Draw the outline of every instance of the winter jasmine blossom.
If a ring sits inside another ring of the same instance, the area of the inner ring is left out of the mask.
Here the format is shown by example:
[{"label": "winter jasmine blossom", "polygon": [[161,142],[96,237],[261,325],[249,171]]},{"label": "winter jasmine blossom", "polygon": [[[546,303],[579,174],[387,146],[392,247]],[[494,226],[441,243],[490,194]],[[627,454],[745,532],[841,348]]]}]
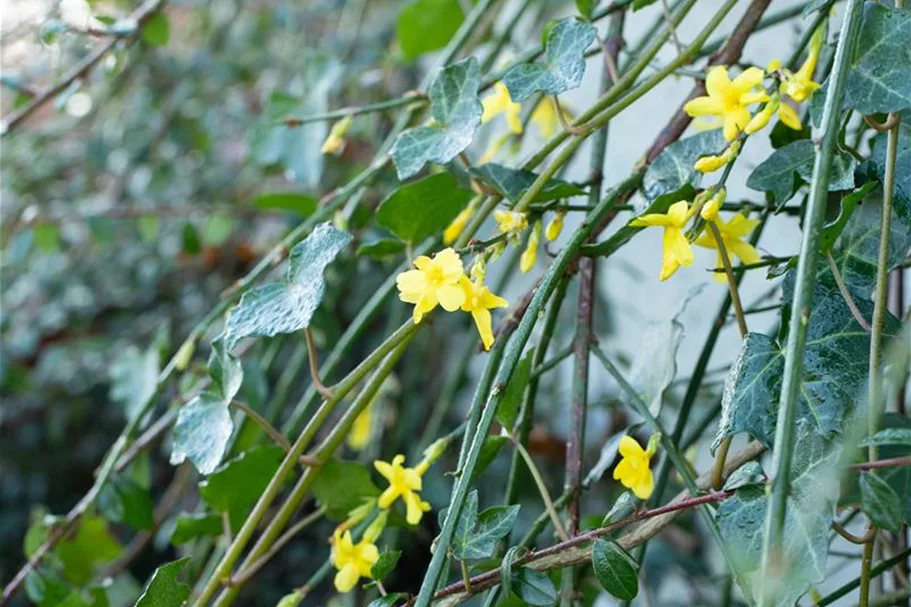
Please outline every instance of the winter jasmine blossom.
[{"label": "winter jasmine blossom", "polygon": [[764,90],[755,90],[762,82],[765,73],[760,68],[752,67],[744,71],[732,81],[729,77],[726,68],[722,66],[715,66],[707,73],[706,88],[708,96],[698,97],[684,104],[684,111],[691,116],[715,115],[723,118],[724,138],[729,141],[733,141],[750,121],[749,105],[766,101],[768,97]]},{"label": "winter jasmine blossom", "polygon": [[492,329],[492,318],[490,309],[508,306],[508,301],[490,292],[488,288],[479,282],[474,282],[463,276],[461,283],[465,296],[461,307],[463,311],[471,313],[483,343],[485,350],[489,350],[494,342],[494,337]]},{"label": "winter jasmine blossom", "polygon": [[622,459],[614,469],[613,478],[620,481],[624,486],[632,490],[638,499],[647,500],[653,492],[653,477],[650,467],[650,459],[657,449],[657,440],[650,440],[647,449],[643,449],[635,439],[629,436],[623,436],[620,441],[619,450]]},{"label": "winter jasmine blossom", "polygon": [[389,487],[379,496],[377,504],[380,509],[389,509],[400,496],[406,504],[406,520],[411,526],[419,523],[424,513],[431,509],[430,504],[421,500],[418,492],[422,489],[422,477],[431,463],[426,459],[414,468],[407,468],[403,466],[405,459],[404,455],[399,454],[394,457],[391,463],[378,460],[374,462],[374,467],[389,483]]},{"label": "winter jasmine blossom", "polygon": [[463,271],[462,263],[457,253],[451,248],[447,248],[434,255],[432,259],[426,256],[419,256],[414,262],[416,269],[400,273],[396,279],[401,301],[415,304],[412,321],[416,324],[420,322],[424,315],[434,309],[438,304],[448,311],[456,311],[464,300],[464,293],[459,284]]},{"label": "winter jasmine blossom", "polygon": [[660,280],[664,281],[674,274],[682,266],[691,266],[694,256],[691,246],[684,233],[684,228],[691,217],[691,212],[688,201],[679,201],[671,206],[666,214],[652,214],[644,215],[633,220],[630,225],[634,227],[642,227],[657,226],[664,227],[663,246],[663,258],[660,276]]}]

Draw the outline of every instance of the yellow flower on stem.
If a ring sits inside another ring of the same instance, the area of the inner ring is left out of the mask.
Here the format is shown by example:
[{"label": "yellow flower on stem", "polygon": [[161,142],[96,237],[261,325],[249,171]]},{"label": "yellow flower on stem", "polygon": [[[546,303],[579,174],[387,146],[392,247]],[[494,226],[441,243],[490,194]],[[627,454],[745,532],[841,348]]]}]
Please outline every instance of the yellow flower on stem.
[{"label": "yellow flower on stem", "polygon": [[353,424],[350,432],[347,437],[346,442],[351,449],[358,452],[363,450],[369,442],[372,435],[373,419],[373,404],[371,403],[356,417]]},{"label": "yellow flower on stem", "polygon": [[349,115],[340,120],[333,125],[321,149],[321,154],[337,154],[342,150],[345,142],[344,137],[352,121],[353,116]]},{"label": "yellow flower on stem", "polygon": [[778,107],[778,114],[780,121],[793,130],[802,130],[802,124],[799,116],[794,108],[785,101],[781,101]]},{"label": "yellow flower on stem", "polygon": [[456,241],[464,230],[468,222],[473,216],[475,212],[475,203],[467,205],[446,228],[443,233],[443,240],[444,244],[449,245]]},{"label": "yellow flower on stem", "polygon": [[391,463],[378,460],[374,462],[374,467],[389,483],[389,487],[378,497],[377,506],[382,509],[389,509],[400,496],[406,504],[406,520],[411,526],[419,523],[423,514],[431,509],[430,504],[421,500],[418,493],[422,488],[422,477],[431,464],[426,460],[414,468],[407,468],[403,466],[405,459],[404,455],[399,454],[394,457]]},{"label": "yellow flower on stem", "polygon": [[554,216],[548,224],[545,233],[546,240],[553,241],[557,239],[562,231],[564,224],[564,220],[566,213],[565,211],[557,211]]},{"label": "yellow flower on stem", "polygon": [[755,90],[762,82],[765,75],[762,69],[755,67],[749,68],[739,75],[733,81],[729,78],[726,68],[722,66],[716,66],[709,71],[706,78],[706,88],[708,96],[698,97],[684,104],[684,111],[691,116],[720,116],[723,120],[724,138],[731,142],[749,122],[751,116],[747,106],[765,101],[769,98],[763,90]]},{"label": "yellow flower on stem", "polygon": [[401,301],[415,304],[412,321],[416,324],[420,322],[424,315],[434,309],[438,304],[448,311],[456,311],[464,302],[464,293],[459,284],[460,279],[463,275],[463,268],[461,260],[453,248],[447,248],[434,255],[433,259],[426,256],[419,256],[414,262],[416,269],[400,273],[396,279]]},{"label": "yellow flower on stem", "polygon": [[660,280],[664,281],[674,274],[682,266],[691,266],[694,256],[691,246],[684,233],[684,229],[692,214],[687,201],[679,201],[670,206],[666,214],[651,214],[640,216],[629,223],[634,227],[644,227],[657,226],[664,227],[663,246],[663,260],[660,275]]},{"label": "yellow flower on stem", "polygon": [[[760,224],[758,219],[749,219],[742,214],[738,213],[731,218],[726,224],[722,218],[717,217],[713,220],[722,238],[722,242],[729,253],[738,257],[742,263],[749,264],[760,261],[760,255],[752,245],[744,239]],[[705,231],[693,242],[698,246],[718,250],[717,243],[713,235],[709,231]],[[715,280],[719,282],[725,282],[726,278],[722,272],[715,272]],[[723,261],[719,250],[715,270],[723,268]]]},{"label": "yellow flower on stem", "polygon": [[825,24],[821,23],[814,33],[809,45],[808,56],[797,72],[793,73],[786,69],[781,69],[782,80],[780,91],[800,103],[809,99],[820,86],[813,78],[825,36]]},{"label": "yellow flower on stem", "polygon": [[521,118],[521,105],[512,101],[507,88],[502,82],[497,82],[493,93],[485,98],[482,102],[483,109],[482,122],[486,124],[497,116],[501,114],[505,115],[510,131],[516,134],[521,134],[523,130]]},{"label": "yellow flower on stem", "polygon": [[629,436],[623,436],[620,441],[619,452],[622,458],[615,468],[613,474],[613,478],[620,481],[622,485],[632,490],[638,499],[645,500],[649,498],[653,490],[653,476],[650,466],[650,459],[657,447],[657,441],[651,439],[647,449],[643,449],[635,439]]},{"label": "yellow flower on stem", "polygon": [[337,570],[334,580],[334,585],[339,592],[346,593],[351,591],[355,586],[360,578],[371,578],[371,569],[379,557],[379,551],[373,542],[376,538],[365,537],[355,545],[350,530],[342,532],[337,528],[333,535],[332,563]]},{"label": "yellow flower on stem", "polygon": [[490,292],[489,288],[479,283],[475,283],[463,276],[461,283],[465,296],[462,306],[462,310],[471,313],[481,338],[485,350],[489,350],[494,342],[494,337],[492,329],[492,318],[490,309],[508,306],[508,301]]},{"label": "yellow flower on stem", "polygon": [[534,267],[537,256],[537,250],[539,245],[542,226],[540,221],[536,221],[530,233],[526,247],[521,256],[520,263],[520,269],[522,273],[528,273]]},{"label": "yellow flower on stem", "polygon": [[526,214],[519,212],[500,209],[496,209],[493,213],[495,221],[497,222],[500,232],[506,234],[510,237],[515,237],[528,227]]}]

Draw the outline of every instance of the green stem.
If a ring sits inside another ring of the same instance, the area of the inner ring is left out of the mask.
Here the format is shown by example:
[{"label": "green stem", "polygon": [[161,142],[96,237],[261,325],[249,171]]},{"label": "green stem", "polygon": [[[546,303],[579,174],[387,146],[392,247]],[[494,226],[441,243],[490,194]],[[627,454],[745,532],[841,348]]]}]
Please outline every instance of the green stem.
[{"label": "green stem", "polygon": [[556,510],[552,499],[542,477],[533,460],[525,447],[517,439],[512,439],[517,452],[524,461],[537,487],[545,507],[545,510],[550,518],[558,537],[563,541],[567,541],[570,536],[563,524]]},{"label": "green stem", "polygon": [[[847,595],[860,586],[860,578],[855,578],[824,597],[814,604],[813,607],[826,607],[832,604],[839,599]],[[899,564],[905,559],[911,556],[911,548],[908,548],[890,558],[881,562],[870,568],[869,575],[871,579],[875,578]]]},{"label": "green stem", "polygon": [[417,106],[426,105],[427,101],[423,94],[415,92],[410,92],[401,97],[364,105],[347,107],[326,112],[302,117],[288,116],[277,120],[275,124],[286,124],[291,127],[295,127],[315,122],[320,122],[333,120],[391,109],[413,104]]},{"label": "green stem", "polygon": [[531,375],[532,379],[536,379],[554,368],[573,354],[573,348],[571,344],[561,350],[551,358],[543,362],[539,365],[533,368]]},{"label": "green stem", "polygon": [[829,82],[822,119],[823,137],[815,160],[793,295],[780,403],[777,417],[774,456],[774,472],[772,495],[766,517],[763,546],[759,605],[763,607],[774,603],[772,578],[776,576],[776,565],[779,561],[789,490],[796,412],[800,388],[806,339],[816,280],[816,270],[821,232],[827,202],[829,178],[838,131],[841,103],[850,62],[849,57],[857,38],[863,1],[849,0]]}]

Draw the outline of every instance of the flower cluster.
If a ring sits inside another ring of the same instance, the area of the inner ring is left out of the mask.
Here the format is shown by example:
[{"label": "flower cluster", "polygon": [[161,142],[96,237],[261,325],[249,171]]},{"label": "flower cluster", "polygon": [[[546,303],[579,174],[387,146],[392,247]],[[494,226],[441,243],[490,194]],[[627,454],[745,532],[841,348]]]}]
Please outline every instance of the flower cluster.
[{"label": "flower cluster", "polygon": [[444,310],[452,312],[460,309],[472,315],[482,340],[485,349],[489,349],[494,341],[490,309],[508,306],[508,301],[494,294],[479,280],[473,280],[466,276],[461,259],[454,249],[446,248],[430,258],[426,256],[420,256],[413,262],[416,269],[403,272],[397,276],[397,285],[401,301],[414,304],[412,319],[415,324],[420,323],[424,315],[440,305]]}]

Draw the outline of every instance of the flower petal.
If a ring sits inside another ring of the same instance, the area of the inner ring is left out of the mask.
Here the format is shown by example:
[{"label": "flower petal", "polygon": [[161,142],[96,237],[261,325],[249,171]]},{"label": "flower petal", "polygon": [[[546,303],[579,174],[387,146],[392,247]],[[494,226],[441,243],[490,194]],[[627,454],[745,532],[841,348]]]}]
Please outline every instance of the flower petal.
[{"label": "flower petal", "polygon": [[651,495],[653,491],[653,474],[649,468],[641,477],[637,483],[632,488],[633,492],[639,499],[644,500],[648,499]]},{"label": "flower petal", "polygon": [[707,74],[705,83],[708,94],[712,97],[723,97],[732,83],[728,75],[726,67],[722,66],[714,66]]},{"label": "flower petal", "polygon": [[782,101],[778,111],[779,118],[786,126],[794,130],[802,130],[802,124],[799,116],[792,106]]},{"label": "flower petal", "polygon": [[354,588],[358,581],[360,576],[359,576],[356,565],[353,562],[345,565],[342,569],[338,571],[334,579],[334,583],[335,587],[339,592],[344,593],[350,592]]},{"label": "flower petal", "polygon": [[492,320],[491,313],[486,309],[478,309],[471,312],[482,341],[485,350],[489,350],[495,339],[492,330]]},{"label": "flower petal", "polygon": [[388,509],[396,500],[400,494],[395,485],[390,485],[379,497],[377,501],[377,506],[381,509]]},{"label": "flower petal", "polygon": [[392,465],[386,462],[377,459],[374,463],[374,467],[387,481],[392,482],[393,476],[394,478],[394,473]]},{"label": "flower petal", "polygon": [[760,255],[752,245],[747,242],[740,240],[736,240],[728,244],[728,247],[734,255],[735,255],[745,264],[751,264],[760,261]]},{"label": "flower petal", "polygon": [[620,440],[618,452],[625,458],[640,458],[645,456],[645,451],[635,438],[625,435]]},{"label": "flower petal", "polygon": [[414,265],[417,269],[422,271],[427,269],[433,261],[429,257],[422,255],[413,260]]},{"label": "flower petal", "polygon": [[735,90],[741,95],[762,84],[765,74],[761,68],[757,67],[750,67],[735,78],[731,83]]},{"label": "flower petal", "polygon": [[704,96],[695,98],[687,102],[683,107],[684,112],[690,116],[694,117],[696,116],[717,115],[721,114],[723,110],[722,106],[719,100],[708,96]]},{"label": "flower petal", "polygon": [[465,293],[461,286],[457,284],[452,284],[441,287],[436,290],[436,294],[439,299],[440,305],[447,311],[457,311],[465,300]]}]

